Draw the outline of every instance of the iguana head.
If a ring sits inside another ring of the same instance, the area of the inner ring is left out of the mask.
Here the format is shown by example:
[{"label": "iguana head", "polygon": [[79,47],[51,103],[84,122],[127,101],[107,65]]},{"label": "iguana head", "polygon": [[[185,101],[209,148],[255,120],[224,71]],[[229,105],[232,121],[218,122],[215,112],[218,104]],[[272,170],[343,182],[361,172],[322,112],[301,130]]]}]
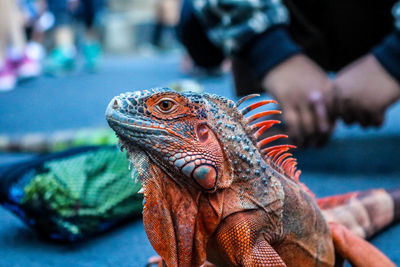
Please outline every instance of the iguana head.
[{"label": "iguana head", "polygon": [[263,148],[267,144],[286,135],[278,135],[258,140],[266,130],[279,121],[273,120],[265,120],[257,123],[253,122],[262,117],[281,112],[274,110],[264,111],[246,118],[243,116],[250,111],[261,106],[276,101],[270,100],[260,101],[241,110],[237,108],[241,103],[254,95],[242,99],[235,103],[231,100],[217,95],[190,92],[178,93],[167,88],[156,88],[147,90],[125,93],[113,98],[107,107],[106,115],[109,125],[116,133],[124,147],[130,152],[139,149],[143,151],[158,165],[175,179],[178,184],[192,185],[197,189],[212,192],[219,188],[227,188],[232,182],[256,176],[268,167],[263,164],[262,159],[269,160],[269,165],[277,165],[289,176],[295,176],[295,161],[288,157],[292,154],[284,153],[294,146],[286,145]]},{"label": "iguana head", "polygon": [[[219,97],[195,93],[178,93],[166,88],[153,89],[122,94],[114,98],[109,104],[106,115],[110,126],[115,130],[123,145],[130,151],[142,150],[178,183],[184,185],[211,192],[219,188],[227,187],[232,181],[232,165],[226,152],[227,141],[236,136],[238,130],[230,116],[239,116],[233,108],[234,104],[231,100]],[[226,109],[222,106],[212,102],[216,100],[226,105]]]}]

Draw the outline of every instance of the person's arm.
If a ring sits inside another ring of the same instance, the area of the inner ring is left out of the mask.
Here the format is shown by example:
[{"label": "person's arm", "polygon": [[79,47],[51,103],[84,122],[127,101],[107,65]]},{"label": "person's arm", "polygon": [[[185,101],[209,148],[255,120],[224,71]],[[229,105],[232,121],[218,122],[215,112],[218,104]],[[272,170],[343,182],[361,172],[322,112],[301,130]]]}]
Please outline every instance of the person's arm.
[{"label": "person's arm", "polygon": [[383,42],[371,50],[371,52],[342,69],[337,75],[334,83],[335,99],[334,112],[339,116],[347,123],[359,122],[362,126],[379,125],[384,121],[385,112],[388,107],[400,98],[400,1],[393,8],[393,13],[395,20],[395,30],[385,38]]},{"label": "person's arm", "polygon": [[284,121],[288,124],[289,134],[299,146],[312,143],[317,144],[323,143],[328,137],[333,124],[329,119],[326,108],[329,101],[330,82],[325,72],[310,59],[301,53],[301,48],[291,40],[286,28],[289,21],[288,11],[281,1],[274,1],[260,0],[257,5],[254,1],[244,0],[240,1],[236,0],[229,1],[193,0],[194,7],[197,15],[205,28],[209,39],[227,54],[239,59],[243,66],[249,66],[244,71],[236,70],[234,74],[236,84],[239,84],[237,74],[244,73],[251,69],[262,88],[272,94],[278,101],[283,111]]},{"label": "person's arm", "polygon": [[372,54],[375,56],[378,61],[390,75],[398,81],[400,81],[400,1],[393,6],[392,13],[394,17],[394,28],[393,32],[386,37],[383,42],[376,47],[372,50]]}]

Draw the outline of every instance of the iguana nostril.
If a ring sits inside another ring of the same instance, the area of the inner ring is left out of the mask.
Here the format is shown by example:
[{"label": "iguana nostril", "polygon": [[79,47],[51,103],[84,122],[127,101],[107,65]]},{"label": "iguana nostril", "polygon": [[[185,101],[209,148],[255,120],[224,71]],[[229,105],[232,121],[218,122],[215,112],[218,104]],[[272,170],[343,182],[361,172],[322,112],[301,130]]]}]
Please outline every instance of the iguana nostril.
[{"label": "iguana nostril", "polygon": [[117,99],[115,99],[113,103],[113,109],[118,109],[119,108],[119,104]]}]

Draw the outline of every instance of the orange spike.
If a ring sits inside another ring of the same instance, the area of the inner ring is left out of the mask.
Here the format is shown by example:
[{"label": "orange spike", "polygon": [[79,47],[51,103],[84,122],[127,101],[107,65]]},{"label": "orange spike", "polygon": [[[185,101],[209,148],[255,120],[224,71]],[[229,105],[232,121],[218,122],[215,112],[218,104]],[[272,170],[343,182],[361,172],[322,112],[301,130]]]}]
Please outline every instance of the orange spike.
[{"label": "orange spike", "polygon": [[289,172],[290,168],[289,168],[291,163],[292,163],[297,159],[293,158],[289,158],[285,159],[282,163],[282,168],[285,172],[289,174]]},{"label": "orange spike", "polygon": [[298,169],[295,173],[294,177],[297,182],[299,181],[299,177],[301,173],[300,169],[299,171]]},{"label": "orange spike", "polygon": [[254,129],[260,128],[264,126],[269,125],[279,124],[282,122],[278,120],[266,120],[264,121],[260,121],[262,122],[255,123],[251,125],[251,130],[256,130]]},{"label": "orange spike", "polygon": [[261,101],[254,103],[250,105],[245,108],[241,109],[240,112],[244,115],[253,110],[261,106],[272,103],[276,104],[278,103],[274,100],[265,100]]},{"label": "orange spike", "polygon": [[280,148],[275,151],[275,150],[268,153],[267,156],[271,156],[269,157],[274,161],[276,161],[279,156],[285,152],[289,150],[289,148]]},{"label": "orange spike", "polygon": [[252,130],[261,126],[261,128],[254,134],[255,138],[259,138],[259,136],[274,125],[275,124],[280,123],[280,121],[276,120],[269,120],[261,122],[252,125]]},{"label": "orange spike", "polygon": [[291,158],[287,158],[289,157],[285,158],[282,162],[280,166],[283,171],[286,172],[286,168],[284,168],[288,165],[286,164],[288,160],[293,159]]},{"label": "orange spike", "polygon": [[289,175],[291,177],[293,177],[294,174],[293,170],[293,166],[290,166]]},{"label": "orange spike", "polygon": [[289,158],[285,160],[282,164],[283,167],[289,167],[289,165],[295,161],[297,160],[293,157],[291,158]]},{"label": "orange spike", "polygon": [[262,154],[273,161],[275,161],[276,160],[278,156],[292,148],[296,148],[296,146],[290,145],[278,145],[270,147],[261,150],[261,154]]},{"label": "orange spike", "polygon": [[279,134],[277,135],[273,135],[275,136],[268,137],[262,140],[257,143],[258,148],[260,148],[267,144],[276,140],[280,138],[288,138],[288,136],[283,134]]},{"label": "orange spike", "polygon": [[262,127],[254,134],[255,138],[257,138],[258,139],[263,133],[274,125],[274,123],[270,123],[272,124],[266,125]]},{"label": "orange spike", "polygon": [[255,133],[254,134],[255,138],[258,139],[265,131],[269,129],[272,125],[268,126],[267,125],[262,127]]},{"label": "orange spike", "polygon": [[284,159],[289,156],[293,156],[292,155],[291,153],[285,153],[281,155],[275,162],[276,165],[281,166],[283,165],[281,165]]},{"label": "orange spike", "polygon": [[279,145],[273,146],[266,148],[261,151],[262,153],[266,153],[271,151],[277,148],[281,148],[285,147],[286,149],[286,147],[290,149],[291,148],[295,148],[297,147],[293,145],[289,145],[285,144],[283,145]]},{"label": "orange spike", "polygon": [[266,111],[260,112],[251,116],[247,118],[247,122],[248,124],[257,119],[262,117],[274,114],[281,114],[281,111],[275,110],[268,110],[270,111]]},{"label": "orange spike", "polygon": [[289,172],[290,174],[290,176],[294,176],[294,174],[296,170],[297,162],[295,161],[291,164]]},{"label": "orange spike", "polygon": [[245,96],[240,99],[236,102],[236,106],[239,107],[243,102],[247,100],[255,97],[259,97],[261,95],[257,94],[252,94]]}]

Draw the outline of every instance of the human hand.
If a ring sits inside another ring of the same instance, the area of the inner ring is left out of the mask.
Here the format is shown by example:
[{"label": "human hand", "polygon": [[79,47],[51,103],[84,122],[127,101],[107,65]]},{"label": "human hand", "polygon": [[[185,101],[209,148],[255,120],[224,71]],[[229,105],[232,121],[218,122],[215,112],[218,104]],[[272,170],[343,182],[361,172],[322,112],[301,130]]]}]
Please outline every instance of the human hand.
[{"label": "human hand", "polygon": [[282,63],[266,74],[262,82],[264,88],[266,88],[272,96],[276,98],[282,109],[284,121],[288,124],[289,135],[298,146],[315,145],[321,145],[326,142],[334,125],[334,121],[329,118],[328,109],[331,103],[331,97],[332,85],[328,77],[324,71],[310,59],[303,55],[299,54],[292,57]]},{"label": "human hand", "polygon": [[386,109],[393,103],[400,98],[400,85],[380,64],[372,54],[368,54],[347,66],[338,73],[334,82],[334,92],[335,98],[333,111],[335,115],[342,117],[345,122],[348,124],[358,121],[364,127],[372,125],[378,126],[383,123]]}]

